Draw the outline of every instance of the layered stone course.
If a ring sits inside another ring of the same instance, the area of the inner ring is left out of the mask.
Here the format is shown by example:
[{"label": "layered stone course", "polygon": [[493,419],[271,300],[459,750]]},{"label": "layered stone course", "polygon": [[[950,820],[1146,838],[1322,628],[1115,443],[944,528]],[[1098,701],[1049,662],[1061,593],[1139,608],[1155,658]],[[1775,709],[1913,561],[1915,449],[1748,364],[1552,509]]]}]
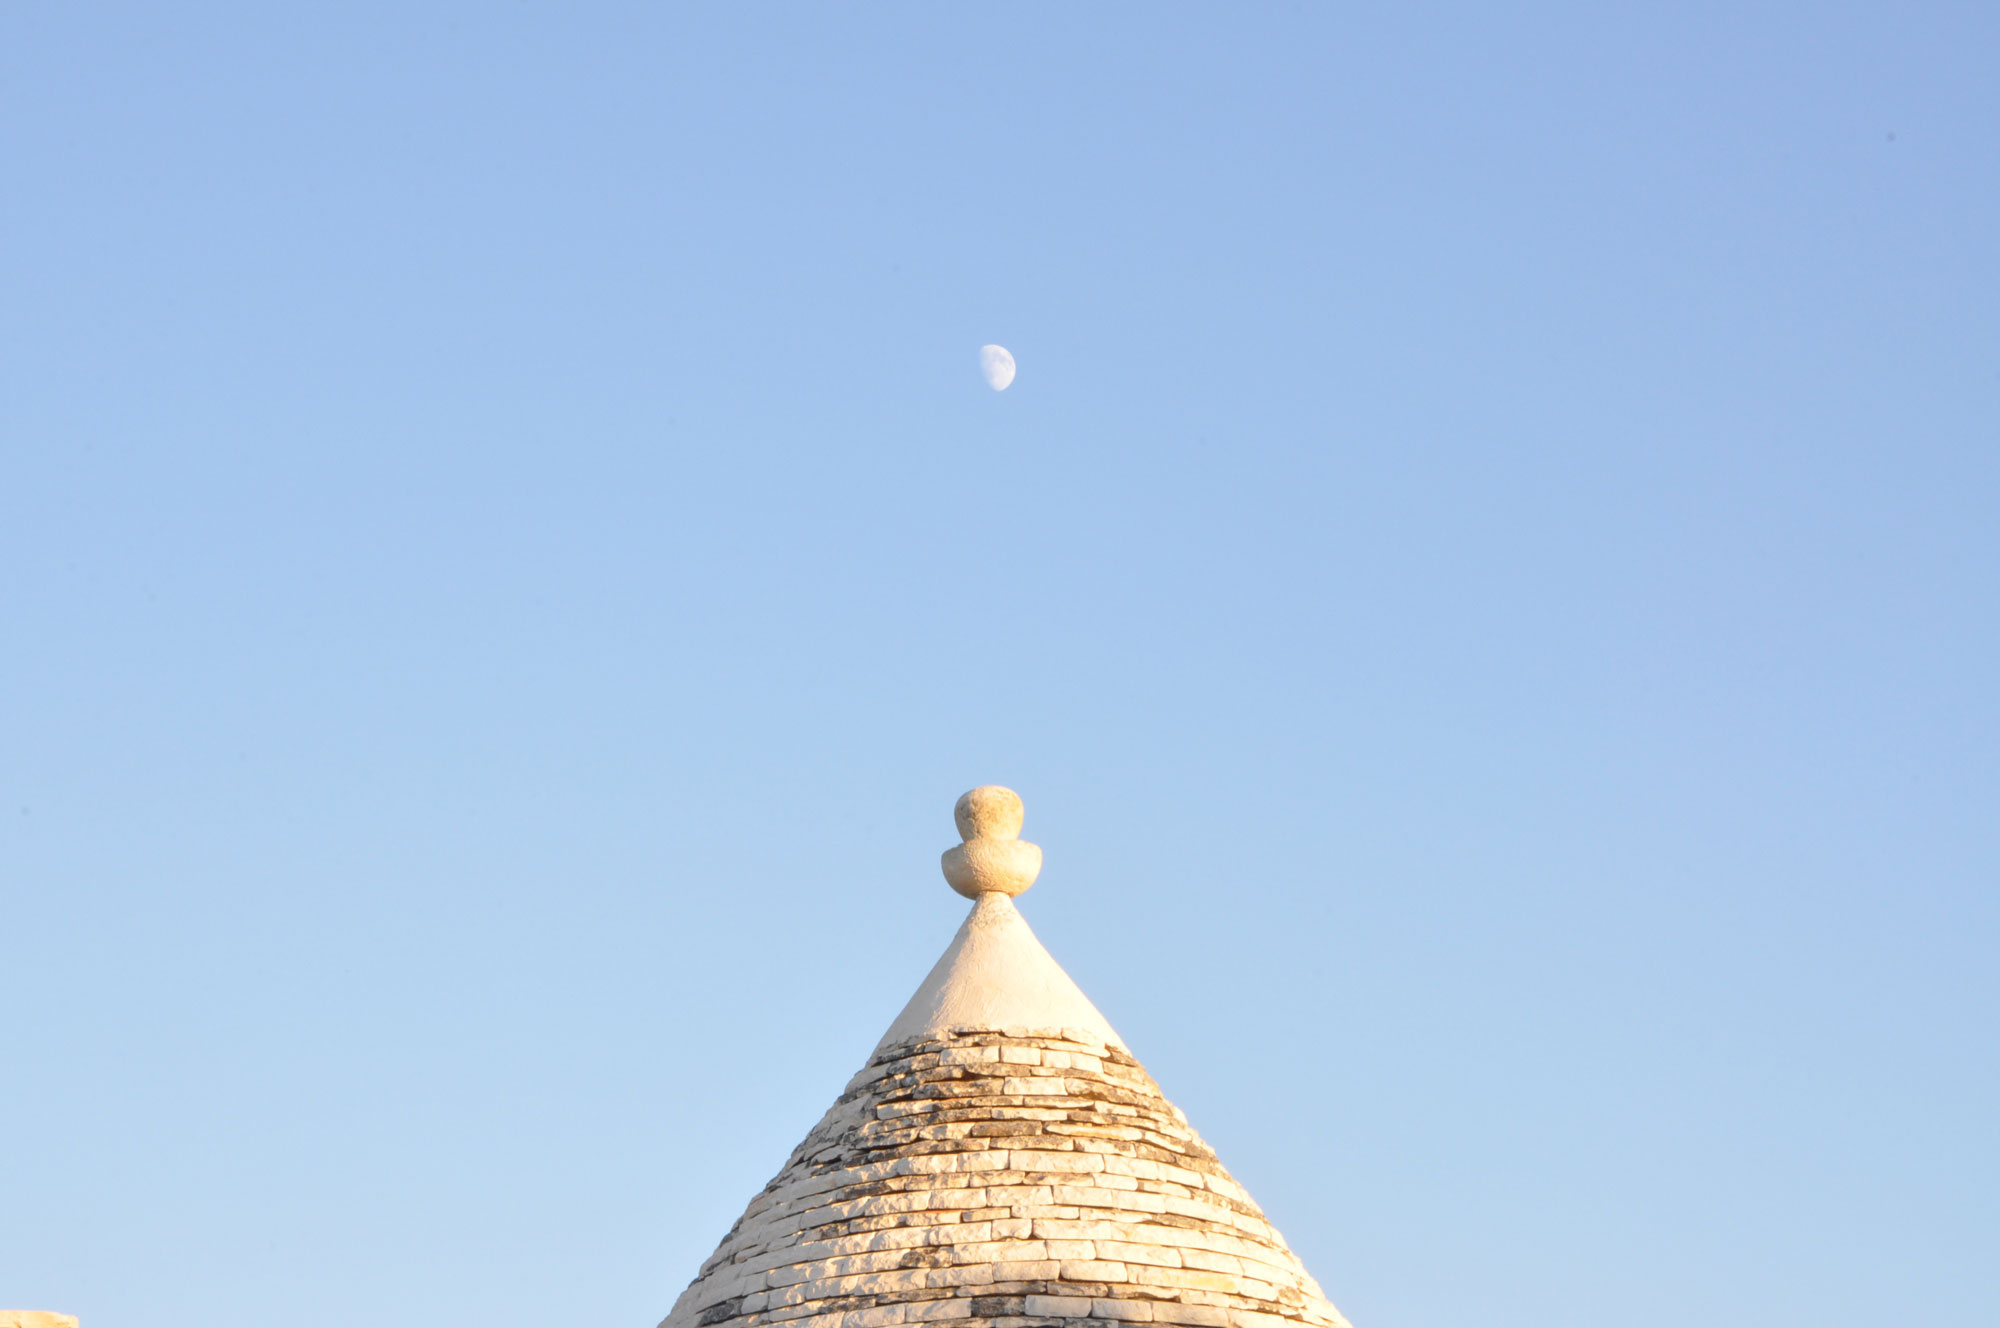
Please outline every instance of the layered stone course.
[{"label": "layered stone course", "polygon": [[747,1209],[663,1322],[661,1328],[875,1328],[954,1321],[1004,1328],[1057,1325],[1156,1323],[1214,1328],[1349,1328],[1247,1195],[1129,1053],[1081,1029],[1010,1029],[918,1038],[880,1050]]}]

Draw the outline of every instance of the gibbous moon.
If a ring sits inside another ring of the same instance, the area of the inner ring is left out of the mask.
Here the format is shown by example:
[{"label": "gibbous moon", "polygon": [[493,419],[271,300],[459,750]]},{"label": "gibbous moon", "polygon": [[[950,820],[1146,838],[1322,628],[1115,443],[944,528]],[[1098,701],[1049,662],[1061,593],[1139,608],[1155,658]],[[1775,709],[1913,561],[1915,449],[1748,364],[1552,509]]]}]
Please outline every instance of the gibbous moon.
[{"label": "gibbous moon", "polygon": [[1016,374],[1016,364],[1013,356],[1006,348],[992,343],[981,347],[979,354],[981,371],[988,385],[995,391],[1004,391],[1014,379]]}]

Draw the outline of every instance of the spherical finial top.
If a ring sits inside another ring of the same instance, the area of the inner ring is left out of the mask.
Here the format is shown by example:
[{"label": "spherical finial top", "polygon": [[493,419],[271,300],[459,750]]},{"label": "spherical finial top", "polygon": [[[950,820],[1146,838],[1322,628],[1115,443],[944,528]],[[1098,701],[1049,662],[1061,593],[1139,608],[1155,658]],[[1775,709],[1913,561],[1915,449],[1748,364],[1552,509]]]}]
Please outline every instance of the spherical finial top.
[{"label": "spherical finial top", "polygon": [[963,795],[954,806],[954,817],[963,842],[942,854],[943,872],[954,890],[973,900],[990,893],[1018,896],[1033,884],[1041,868],[1041,848],[1018,838],[1024,815],[1022,800],[1012,790],[998,786],[982,786]]},{"label": "spherical finial top", "polygon": [[1024,820],[1024,803],[1013,790],[1000,786],[983,786],[968,792],[960,797],[954,807],[954,817],[961,839],[970,841],[975,838],[1014,839],[1018,837]]}]

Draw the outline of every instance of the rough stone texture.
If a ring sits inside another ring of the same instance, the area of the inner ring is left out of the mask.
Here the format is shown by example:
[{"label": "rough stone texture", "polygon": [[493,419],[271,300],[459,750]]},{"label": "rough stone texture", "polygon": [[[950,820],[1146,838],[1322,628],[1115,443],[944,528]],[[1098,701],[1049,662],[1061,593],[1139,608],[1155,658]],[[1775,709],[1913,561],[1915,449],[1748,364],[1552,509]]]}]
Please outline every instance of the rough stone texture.
[{"label": "rough stone texture", "polygon": [[976,900],[992,892],[1016,897],[1034,884],[1042,865],[1042,849],[1018,838],[1024,817],[1024,804],[1014,791],[1001,786],[983,786],[961,796],[954,809],[954,819],[963,842],[943,852],[940,863],[947,881],[958,894]]},{"label": "rough stone texture", "polygon": [[945,851],[941,856],[941,865],[948,882],[958,894],[973,899],[995,892],[1011,896],[1022,894],[1034,884],[1042,865],[1042,851],[1037,845],[1021,839],[977,837]]},{"label": "rough stone texture", "polygon": [[847,1089],[743,1215],[672,1309],[660,1328],[887,1328],[954,1321],[994,1328],[1156,1324],[1212,1328],[1349,1328],[1283,1241],[1035,936],[1011,899],[1034,882],[1041,850],[1018,839],[1022,805],[1012,790],[988,785],[962,796],[954,815],[965,842],[943,857],[947,880],[977,902],[956,936]]},{"label": "rough stone texture", "polygon": [[16,1310],[0,1310],[0,1328],[78,1328],[78,1320],[73,1316],[52,1312]]},{"label": "rough stone texture", "polygon": [[1025,817],[1024,803],[1017,793],[1003,786],[989,785],[970,790],[959,798],[954,807],[954,822],[962,840],[981,838],[1015,839],[1019,836]]},{"label": "rough stone texture", "polygon": [[1093,1029],[1017,1028],[926,1035],[883,1046],[750,1206],[664,1320],[661,1328],[872,1328],[949,1321],[1000,1327],[1149,1323],[1221,1328],[1348,1328],[1247,1195],[1133,1058]]}]

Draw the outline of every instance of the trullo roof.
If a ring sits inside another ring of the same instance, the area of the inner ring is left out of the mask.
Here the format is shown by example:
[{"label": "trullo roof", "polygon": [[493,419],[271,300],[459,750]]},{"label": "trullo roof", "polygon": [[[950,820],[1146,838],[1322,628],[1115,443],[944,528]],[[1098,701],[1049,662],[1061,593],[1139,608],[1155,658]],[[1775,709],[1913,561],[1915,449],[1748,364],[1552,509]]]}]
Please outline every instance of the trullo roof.
[{"label": "trullo roof", "polygon": [[1018,839],[1022,804],[1011,791],[990,786],[965,795],[955,812],[964,842],[945,853],[945,875],[975,906],[946,952],[845,1091],[738,1220],[663,1322],[660,1328],[889,1328],[907,1323],[1012,1328],[1150,1323],[1226,1328],[1348,1328],[1283,1240],[1031,931],[1011,899],[1032,883],[1040,865],[1040,849]]}]

